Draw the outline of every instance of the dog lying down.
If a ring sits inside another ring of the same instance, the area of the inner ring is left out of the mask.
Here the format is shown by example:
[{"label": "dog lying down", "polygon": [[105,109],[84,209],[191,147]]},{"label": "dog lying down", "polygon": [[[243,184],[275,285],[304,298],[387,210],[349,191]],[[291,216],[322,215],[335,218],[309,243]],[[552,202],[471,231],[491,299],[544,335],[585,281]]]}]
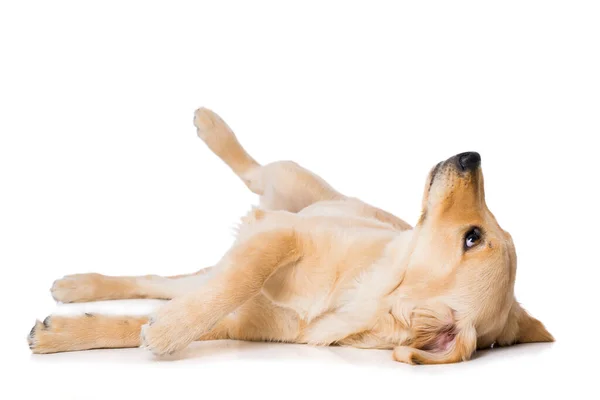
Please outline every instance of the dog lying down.
[{"label": "dog lying down", "polygon": [[461,153],[437,164],[430,172],[424,188],[421,218],[414,228],[394,215],[338,192],[319,177],[293,162],[283,161],[261,166],[242,148],[231,129],[213,112],[202,107],[194,115],[199,137],[240,177],[250,190],[260,196],[260,206],[242,218],[235,244],[215,266],[189,275],[169,276],[110,277],[98,274],[71,275],[56,281],[50,291],[57,301],[68,302],[139,298],[171,299],[151,317],[108,316],[93,314],[77,316],[51,316],[34,326],[27,340],[33,353],[49,353],[102,348],[143,347],[159,356],[176,352],[196,340],[231,339],[350,346],[361,348],[393,349],[394,360],[414,364],[451,363],[469,359],[477,349],[528,342],[547,342],[555,340],[542,324],[526,312],[515,299],[516,252],[510,235],[502,229],[486,205],[479,153]]}]

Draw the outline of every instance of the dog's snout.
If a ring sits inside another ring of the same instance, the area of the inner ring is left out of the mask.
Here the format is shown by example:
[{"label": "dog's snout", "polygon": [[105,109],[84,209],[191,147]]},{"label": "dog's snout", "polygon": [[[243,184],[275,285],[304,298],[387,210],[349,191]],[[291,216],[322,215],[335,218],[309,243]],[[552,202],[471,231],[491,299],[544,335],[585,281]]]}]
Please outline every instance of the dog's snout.
[{"label": "dog's snout", "polygon": [[481,162],[481,157],[479,153],[475,152],[467,152],[456,155],[456,158],[458,166],[461,170],[466,171],[470,171],[475,169],[480,166]]}]

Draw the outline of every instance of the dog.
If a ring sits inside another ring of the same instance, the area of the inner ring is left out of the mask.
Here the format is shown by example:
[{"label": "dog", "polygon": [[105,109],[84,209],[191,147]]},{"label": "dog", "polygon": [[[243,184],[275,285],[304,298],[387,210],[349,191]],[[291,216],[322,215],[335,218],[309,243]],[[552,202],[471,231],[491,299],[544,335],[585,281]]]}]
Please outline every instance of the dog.
[{"label": "dog", "polygon": [[387,212],[340,193],[315,174],[288,160],[260,166],[241,146],[232,130],[217,114],[203,107],[195,112],[194,122],[199,136],[261,200],[241,221],[234,244],[215,266],[190,275],[168,276],[111,277],[98,274],[69,275],[54,282],[51,292],[55,300],[63,303],[136,298],[170,299],[151,316],[114,316],[91,314],[76,316],[51,316],[35,324],[27,339],[32,352],[38,354],[101,348],[142,347],[159,356],[175,353],[197,340],[235,339],[253,341],[269,341],[393,350],[393,359],[410,364],[433,364],[452,363],[470,359],[477,349],[531,342],[555,341],[542,323],[528,314],[515,299],[516,251],[510,234],[502,229],[486,205],[480,155],[475,152],[461,153],[439,163],[429,172],[424,189],[421,216],[415,227]]}]

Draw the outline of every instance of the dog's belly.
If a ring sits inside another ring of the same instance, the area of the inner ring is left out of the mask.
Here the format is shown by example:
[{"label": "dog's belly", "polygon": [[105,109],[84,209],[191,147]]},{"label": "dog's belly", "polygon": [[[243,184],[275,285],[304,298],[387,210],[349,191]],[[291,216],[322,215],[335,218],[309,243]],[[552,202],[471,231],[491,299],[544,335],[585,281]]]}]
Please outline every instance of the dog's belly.
[{"label": "dog's belly", "polygon": [[411,229],[409,224],[395,216],[355,198],[348,198],[341,200],[321,201],[313,204],[300,211],[298,214],[307,217],[341,217],[345,219],[353,225],[358,225],[373,228],[400,231]]},{"label": "dog's belly", "polygon": [[[398,238],[398,232],[389,225],[375,219],[349,214],[328,215],[325,209],[316,207],[298,214],[279,211],[255,211],[250,218],[246,218],[240,230],[241,241],[253,235],[267,230],[291,229],[295,232],[301,254],[300,260],[280,267],[263,285],[261,292],[273,304],[295,312],[304,324],[309,324],[317,318],[341,307],[347,309],[357,302],[357,309],[362,310],[363,297],[368,297],[369,303],[373,297],[382,296],[390,290],[387,286],[394,284],[395,278],[388,276],[392,271],[387,264],[385,250],[387,245]],[[339,204],[334,202],[321,204],[326,208],[338,209]]]},{"label": "dog's belly", "polygon": [[391,225],[377,220],[364,209],[368,206],[359,200],[347,199],[348,200],[323,201],[315,203],[297,213],[304,217],[328,217],[334,220],[341,218],[345,221],[345,225],[350,225],[381,229],[393,229]]}]

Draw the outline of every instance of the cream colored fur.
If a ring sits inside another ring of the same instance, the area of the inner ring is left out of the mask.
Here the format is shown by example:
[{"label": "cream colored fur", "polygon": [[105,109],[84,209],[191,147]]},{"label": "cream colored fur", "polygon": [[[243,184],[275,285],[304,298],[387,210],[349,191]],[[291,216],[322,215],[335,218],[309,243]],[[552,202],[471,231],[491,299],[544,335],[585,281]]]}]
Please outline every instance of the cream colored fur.
[{"label": "cream colored fur", "polygon": [[[422,217],[415,228],[395,216],[361,201],[340,194],[318,176],[290,161],[278,162],[262,166],[246,153],[229,127],[212,111],[202,108],[195,113],[195,123],[200,137],[260,199],[260,206],[242,218],[235,243],[216,266],[194,274],[171,277],[110,277],[97,274],[85,274],[68,276],[53,283],[52,294],[57,301],[70,302],[133,298],[172,299],[149,318],[90,315],[75,317],[50,317],[35,325],[28,339],[34,354],[108,347],[144,347],[159,356],[176,352],[196,340],[231,339],[286,342],[391,349],[396,360],[409,363],[448,363],[469,359],[477,348],[553,339],[540,322],[528,315],[515,300],[513,292],[516,269],[516,255],[510,235],[501,229],[485,203],[481,168],[469,173],[459,172],[450,159],[431,172],[425,186]],[[464,233],[475,225],[485,233],[475,249],[464,249]]]}]

